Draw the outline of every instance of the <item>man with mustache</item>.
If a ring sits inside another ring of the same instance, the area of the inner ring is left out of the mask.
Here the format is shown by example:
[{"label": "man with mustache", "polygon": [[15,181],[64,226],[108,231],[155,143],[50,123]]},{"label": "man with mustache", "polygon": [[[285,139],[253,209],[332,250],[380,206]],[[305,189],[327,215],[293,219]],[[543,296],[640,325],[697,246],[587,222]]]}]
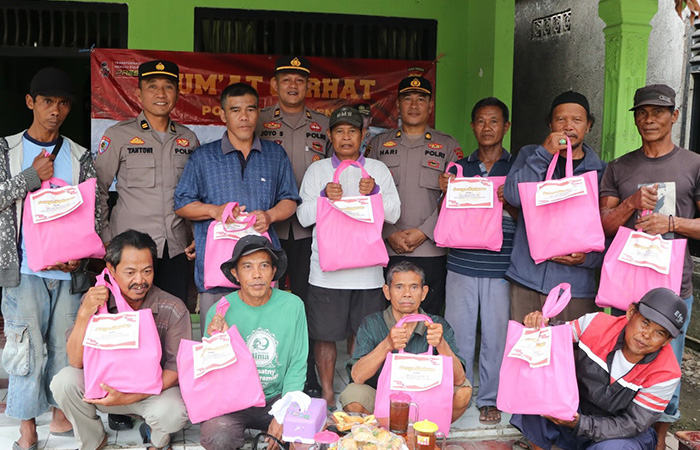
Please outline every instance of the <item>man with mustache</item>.
[{"label": "man with mustache", "polygon": [[[603,177],[600,192],[600,205],[603,227],[607,236],[614,237],[619,227],[624,226],[651,234],[663,234],[667,239],[682,238],[700,239],[700,219],[695,219],[700,205],[700,156],[673,143],[671,133],[673,124],[677,121],[679,113],[675,106],[676,92],[668,85],[658,84],[640,88],[635,92],[633,111],[635,124],[642,140],[642,147],[611,162]],[[665,439],[670,423],[675,422],[681,417],[678,409],[680,388],[679,386],[656,426],[659,437],[658,449],[665,449]],[[693,301],[693,288],[692,284],[693,262],[687,247],[680,295],[684,300],[690,317]],[[679,336],[673,339],[671,346],[680,365],[684,349],[685,333],[688,321]]]},{"label": "man with mustache", "polygon": [[106,445],[108,437],[97,411],[119,414],[134,414],[144,418],[140,433],[146,437],[147,449],[154,450],[169,448],[170,434],[181,430],[189,419],[178,387],[177,364],[177,353],[181,339],[191,339],[191,325],[189,311],[181,300],[153,285],[154,275],[154,262],[157,256],[157,245],[149,235],[133,230],[127,230],[111,239],[104,258],[109,272],[110,281],[118,286],[127,304],[134,310],[151,309],[158,332],[162,349],[161,359],[163,390],[159,395],[120,392],[105,384],[101,387],[109,393],[104,398],[91,400],[84,399],[83,342],[90,319],[105,302],[110,313],[118,313],[114,298],[106,286],[97,286],[90,288],[83,298],[76,318],[75,325],[69,335],[66,346],[70,365],[57,374],[51,383],[51,389],[58,403],[73,426],[75,437],[81,450],[101,449]]},{"label": "man with mustache", "polygon": [[[50,67],[39,70],[31,81],[28,93],[25,98],[27,108],[32,111],[33,121],[28,129],[5,139],[0,138],[0,259],[0,286],[3,290],[2,311],[7,342],[2,355],[2,365],[9,375],[6,416],[20,420],[20,437],[13,445],[13,450],[36,450],[38,440],[35,418],[57,404],[48,388],[48,383],[56,373],[69,363],[65,355],[65,333],[72,325],[80,300],[80,294],[71,292],[71,272],[79,268],[80,260],[59,261],[45,270],[35,272],[29,268],[22,221],[26,195],[40,188],[42,183],[55,178],[74,186],[96,176],[90,151],[61,135],[60,130],[76,99],[70,76],[61,69]],[[53,417],[49,429],[52,434],[71,434],[70,425],[60,409],[53,408]],[[95,229],[99,230],[101,217],[99,205],[95,209]]]},{"label": "man with mustache", "polygon": [[[303,177],[308,167],[314,162],[325,158],[330,155],[327,148],[328,139],[326,133],[329,121],[327,117],[307,107],[306,98],[309,84],[310,68],[309,60],[301,56],[282,56],[276,61],[275,72],[270,82],[272,91],[278,94],[278,103],[261,110],[257,123],[256,134],[263,140],[274,141],[284,148],[291,162],[297,187],[300,188]],[[311,249],[311,228],[301,226],[295,213],[288,219],[275,224],[274,228],[280,240],[280,244],[291,261],[296,262],[287,269],[290,291],[306,302],[308,295]],[[315,362],[313,352],[309,352],[308,370],[305,392],[318,398],[321,394],[320,387],[315,370]]]},{"label": "man with mustache", "polygon": [[[511,319],[521,322],[528,313],[541,310],[551,289],[563,282],[571,283],[572,298],[567,307],[557,316],[557,320],[572,320],[597,309],[594,300],[597,290],[595,271],[602,263],[603,253],[578,253],[558,256],[536,265],[531,256],[522,211],[517,220],[510,265],[504,276],[511,282]],[[594,123],[587,98],[578,92],[568,91],[557,96],[552,102],[547,121],[550,133],[541,145],[533,144],[521,148],[507,178],[504,189],[504,196],[507,202],[517,208],[521,208],[521,200],[517,185],[522,182],[543,182],[554,154],[560,154],[552,179],[559,179],[565,177],[566,151],[566,136],[570,139],[573,151],[573,175],[577,175],[596,170],[599,182],[606,167],[593,149],[583,142]]]}]

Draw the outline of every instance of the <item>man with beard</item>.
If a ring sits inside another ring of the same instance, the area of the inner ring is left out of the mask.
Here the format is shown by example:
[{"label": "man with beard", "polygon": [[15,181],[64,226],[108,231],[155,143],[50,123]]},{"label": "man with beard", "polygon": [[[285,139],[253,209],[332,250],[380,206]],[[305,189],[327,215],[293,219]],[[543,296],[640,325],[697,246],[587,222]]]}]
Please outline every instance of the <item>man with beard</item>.
[{"label": "man with beard", "polygon": [[[564,281],[571,284],[572,299],[562,313],[557,316],[557,320],[573,320],[585,314],[597,310],[594,301],[597,290],[595,271],[602,263],[603,253],[576,253],[558,256],[536,265],[531,256],[522,211],[517,221],[510,264],[505,276],[511,283],[511,319],[520,323],[529,312],[541,310],[550,290]],[[566,159],[566,136],[571,140],[574,176],[596,170],[599,183],[606,166],[591,147],[582,142],[594,123],[587,97],[571,90],[559,95],[553,100],[547,120],[551,132],[541,145],[533,144],[522,147],[507,177],[504,189],[505,200],[514,207],[521,208],[521,200],[517,185],[522,182],[543,182],[554,154],[560,154],[552,179],[564,178]]]},{"label": "man with beard", "polygon": [[162,347],[162,357],[161,361],[163,388],[159,395],[120,392],[105,384],[100,385],[108,394],[105,398],[90,400],[84,398],[85,387],[83,369],[83,342],[90,319],[105,302],[110,313],[118,313],[114,297],[105,286],[91,287],[84,296],[66,346],[70,365],[57,374],[51,383],[51,389],[58,403],[73,426],[75,437],[81,450],[101,449],[106,445],[107,439],[102,420],[96,413],[134,414],[144,418],[145,423],[141,425],[141,433],[147,437],[147,449],[156,450],[169,447],[170,434],[181,430],[189,419],[178,387],[177,364],[177,353],[181,339],[191,339],[191,327],[189,311],[181,300],[153,285],[154,273],[154,263],[157,253],[156,243],[146,234],[133,230],[129,230],[112,238],[104,257],[111,281],[118,286],[127,304],[134,310],[151,309]]}]

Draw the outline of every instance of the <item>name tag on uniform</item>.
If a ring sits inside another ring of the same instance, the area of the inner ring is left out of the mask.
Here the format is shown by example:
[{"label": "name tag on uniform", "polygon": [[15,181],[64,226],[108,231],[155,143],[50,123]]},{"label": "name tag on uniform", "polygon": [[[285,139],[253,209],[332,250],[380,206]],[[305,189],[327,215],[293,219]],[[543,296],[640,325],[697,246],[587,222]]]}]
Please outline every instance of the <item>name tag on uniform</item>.
[{"label": "name tag on uniform", "polygon": [[193,355],[194,377],[195,379],[200,377],[211,371],[224,368],[236,362],[237,358],[231,344],[229,334],[225,333],[218,333],[208,338],[202,338],[202,343],[198,344],[193,347]]},{"label": "name tag on uniform", "polygon": [[672,241],[663,239],[659,234],[654,236],[641,232],[632,232],[625,243],[618,259],[623,262],[637,266],[650,268],[660,273],[668,275],[669,274],[672,251]]},{"label": "name tag on uniform", "polygon": [[128,349],[137,349],[139,346],[139,316],[138,312],[125,312],[117,314],[107,314],[93,315],[89,321],[83,343],[84,346],[105,350]]},{"label": "name tag on uniform", "polygon": [[467,178],[456,178],[449,181],[446,196],[446,207],[450,209],[484,208],[488,209],[493,208],[493,197],[494,191],[493,182],[485,178],[475,177]]},{"label": "name tag on uniform", "polygon": [[546,181],[537,184],[536,201],[536,206],[541,206],[566,200],[575,197],[588,194],[584,178],[579,176],[575,176],[563,179]]},{"label": "name tag on uniform", "polygon": [[34,223],[41,223],[57,219],[66,215],[78,208],[83,202],[82,196],[77,186],[66,186],[53,189],[44,189],[34,193],[29,194],[32,213],[32,219]]},{"label": "name tag on uniform", "polygon": [[371,200],[368,196],[350,196],[348,197],[344,197],[339,200],[328,200],[334,207],[349,217],[353,219],[368,223],[374,223],[374,221]]}]

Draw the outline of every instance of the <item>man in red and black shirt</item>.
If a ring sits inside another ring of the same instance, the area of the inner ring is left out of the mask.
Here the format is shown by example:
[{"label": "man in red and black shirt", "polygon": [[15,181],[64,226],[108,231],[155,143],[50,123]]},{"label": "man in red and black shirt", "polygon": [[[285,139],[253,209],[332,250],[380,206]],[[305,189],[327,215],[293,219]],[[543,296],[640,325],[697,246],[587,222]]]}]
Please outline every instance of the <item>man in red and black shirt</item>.
[{"label": "man in red and black shirt", "polygon": [[[565,450],[574,449],[616,450],[621,448],[654,450],[658,438],[652,426],[663,412],[680,380],[681,372],[672,350],[667,344],[680,333],[687,318],[687,307],[681,298],[667,288],[657,288],[648,292],[638,303],[630,305],[625,316],[615,317],[601,313],[588,314],[571,322],[573,329],[573,339],[577,346],[576,357],[576,370],[580,400],[579,411],[571,421],[533,415],[514,415],[510,423],[519,428],[535,449],[549,449],[553,445]],[[529,327],[538,327],[542,320],[541,312],[528,313],[523,323]]]}]

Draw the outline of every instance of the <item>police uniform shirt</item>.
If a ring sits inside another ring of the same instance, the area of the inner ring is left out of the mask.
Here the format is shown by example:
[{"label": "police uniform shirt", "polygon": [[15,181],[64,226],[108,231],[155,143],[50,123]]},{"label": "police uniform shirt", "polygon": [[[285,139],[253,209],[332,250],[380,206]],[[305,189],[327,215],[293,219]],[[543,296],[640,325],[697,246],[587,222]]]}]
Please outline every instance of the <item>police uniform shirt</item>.
[{"label": "police uniform shirt", "polygon": [[116,235],[129,229],[134,229],[149,234],[157,244],[159,257],[163,257],[163,251],[166,240],[170,258],[182,253],[187,245],[186,226],[185,221],[174,213],[174,192],[189,156],[199,144],[196,135],[188,128],[170,121],[163,143],[157,131],[151,128],[143,112],[137,118],[125,120],[107,129],[100,143],[95,163],[102,210],[107,211],[108,190],[115,176],[117,180],[116,190],[119,197],[109,220],[103,220],[102,241],[109,242]]},{"label": "police uniform shirt", "polygon": [[[441,193],[439,186],[439,177],[445,170],[448,163],[462,158],[463,154],[458,142],[450,136],[428,127],[423,136],[414,141],[406,138],[400,129],[391,130],[377,136],[371,140],[368,149],[369,157],[375,158],[385,163],[392,173],[401,201],[401,216],[395,225],[385,224],[383,230],[384,238],[397,231],[414,228],[418,228],[429,238],[408,256],[423,257],[440,256],[446,254],[446,249],[436,247],[432,237],[438,214],[438,204]],[[388,245],[389,256],[397,255]]]},{"label": "police uniform shirt", "polygon": [[[327,144],[329,140],[326,135],[329,125],[329,119],[321,113],[305,108],[296,125],[291,124],[278,103],[262,110],[259,117],[256,131],[262,140],[274,141],[284,148],[291,162],[298,189],[299,188],[307,168],[314,162],[329,156],[327,152]],[[300,225],[295,214],[289,219],[273,224],[280,239],[288,239],[291,225],[295,239],[311,238],[311,228],[305,228]]]}]

